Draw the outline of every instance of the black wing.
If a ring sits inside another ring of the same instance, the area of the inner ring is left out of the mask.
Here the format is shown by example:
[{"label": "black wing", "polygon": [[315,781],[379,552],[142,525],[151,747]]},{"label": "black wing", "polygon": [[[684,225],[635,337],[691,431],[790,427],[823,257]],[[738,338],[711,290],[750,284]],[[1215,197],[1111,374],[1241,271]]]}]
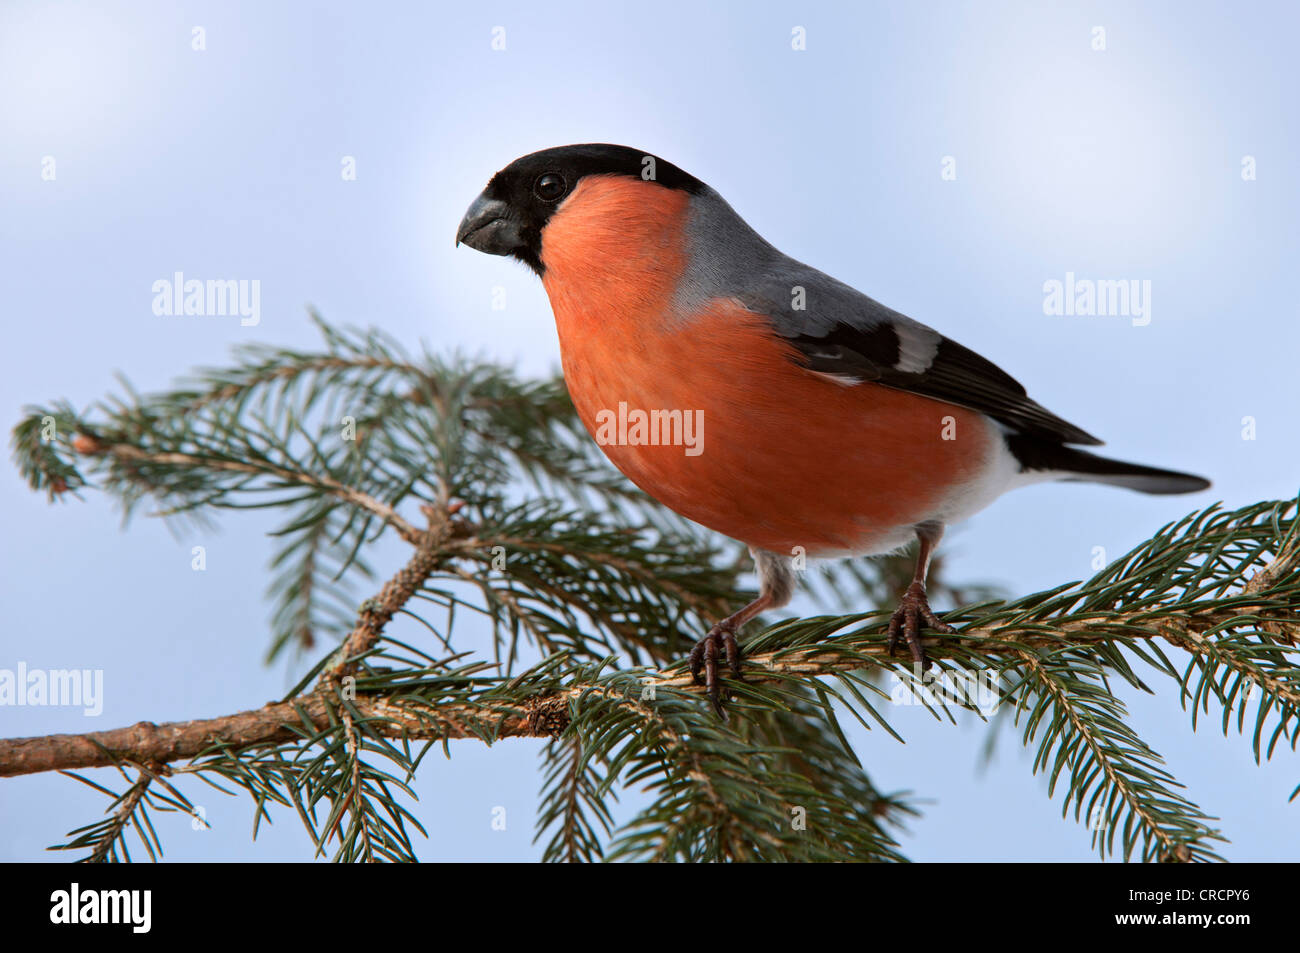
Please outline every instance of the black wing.
[{"label": "black wing", "polygon": [[[799,351],[810,370],[852,380],[867,381],[937,399],[986,414],[1018,433],[1045,438],[1058,443],[1099,445],[1103,442],[1052,413],[1028,397],[1024,387],[994,364],[969,349],[915,322],[901,323],[886,319],[863,325],[835,324],[823,334],[782,335]],[[903,358],[910,345],[927,352],[928,362]]]}]

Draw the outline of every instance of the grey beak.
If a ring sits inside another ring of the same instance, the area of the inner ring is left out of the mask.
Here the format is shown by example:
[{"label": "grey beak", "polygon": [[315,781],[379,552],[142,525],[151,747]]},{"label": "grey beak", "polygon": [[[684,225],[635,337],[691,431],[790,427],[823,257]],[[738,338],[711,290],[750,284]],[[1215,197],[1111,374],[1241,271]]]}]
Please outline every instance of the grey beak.
[{"label": "grey beak", "polygon": [[469,207],[457,231],[456,244],[464,243],[477,250],[494,255],[507,255],[524,245],[508,203],[480,194]]}]

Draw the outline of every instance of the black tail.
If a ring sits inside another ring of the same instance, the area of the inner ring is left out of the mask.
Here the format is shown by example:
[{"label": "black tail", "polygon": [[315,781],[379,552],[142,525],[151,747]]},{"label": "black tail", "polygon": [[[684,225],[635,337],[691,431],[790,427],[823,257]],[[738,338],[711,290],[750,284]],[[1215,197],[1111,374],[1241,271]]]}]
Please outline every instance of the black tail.
[{"label": "black tail", "polygon": [[1023,470],[1050,473],[1062,480],[1099,483],[1123,487],[1151,494],[1176,494],[1200,491],[1210,487],[1210,481],[1198,476],[1105,458],[1088,452],[1015,434],[1008,439],[1009,447],[1021,464]]}]

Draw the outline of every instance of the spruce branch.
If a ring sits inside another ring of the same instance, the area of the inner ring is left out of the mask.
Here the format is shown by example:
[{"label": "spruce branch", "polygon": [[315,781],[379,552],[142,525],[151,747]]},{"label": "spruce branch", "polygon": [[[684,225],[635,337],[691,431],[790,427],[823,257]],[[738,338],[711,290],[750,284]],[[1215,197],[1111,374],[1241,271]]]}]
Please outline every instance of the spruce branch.
[{"label": "spruce branch", "polygon": [[[544,862],[592,862],[605,859],[604,843],[616,827],[605,798],[616,796],[606,783],[607,777],[597,759],[588,756],[583,737],[579,732],[570,732],[564,737],[550,740],[543,752],[545,771],[535,842],[553,827],[555,831],[546,846],[542,858]],[[591,817],[601,828],[597,832]]]},{"label": "spruce branch", "polygon": [[[91,850],[79,861],[89,863],[130,862],[131,856],[126,842],[128,832],[133,829],[152,860],[157,860],[163,853],[162,845],[149,815],[149,809],[165,812],[182,812],[190,815],[197,824],[207,826],[196,807],[165,778],[169,771],[166,765],[158,763],[130,765],[116,761],[114,765],[123,778],[130,782],[126,790],[119,794],[74,772],[66,771],[60,772],[112,799],[105,811],[109,816],[102,820],[70,832],[71,841],[55,846],[51,850]],[[134,767],[136,775],[133,781],[127,773],[127,767]]]},{"label": "spruce branch", "polygon": [[[731,680],[731,719],[718,722],[680,661],[688,644],[743,597],[743,550],[684,522],[626,483],[599,458],[557,381],[525,382],[492,365],[409,355],[382,334],[335,330],[321,322],[323,351],[242,348],[231,368],[203,371],[171,392],[141,396],[129,390],[83,412],[61,401],[30,411],[14,430],[14,456],[31,486],[57,499],[95,487],[115,496],[128,516],[147,498],[172,519],[209,519],[221,509],[281,509],[272,568],[272,652],[328,634],[340,641],[283,699],[258,709],[204,720],[0,741],[0,776],[113,766],[129,781],[122,795],[77,776],[112,798],[108,817],[71,835],[96,858],[126,857],[124,831],[135,829],[151,855],[160,850],[147,810],[193,810],[176,785],[186,776],[252,799],[258,825],[278,808],[295,811],[319,851],[340,860],[414,860],[413,780],[427,752],[457,739],[546,738],[537,833],[547,860],[901,860],[896,834],[917,809],[909,794],[881,794],[849,743],[840,718],[889,733],[887,675],[947,721],[974,704],[925,692],[932,678],[888,657],[881,611],[785,620],[745,638],[745,681]],[[1088,823],[1100,855],[1149,860],[1212,860],[1222,836],[1133,727],[1115,686],[1146,692],[1166,683],[1197,721],[1214,709],[1223,730],[1247,734],[1258,762],[1300,741],[1300,549],[1294,500],[1223,510],[1214,506],[1171,524],[1088,580],[1008,601],[981,589],[949,589],[958,636],[926,640],[938,676],[993,675],[1000,709],[1015,724],[1066,815]],[[895,562],[842,565],[810,580],[846,606],[887,605],[895,593]],[[412,548],[374,595],[356,608],[350,593],[376,575],[371,546],[389,528]],[[628,825],[616,826],[610,804],[627,787],[645,788],[650,801]],[[474,614],[491,624],[490,646],[465,641],[459,621]],[[393,629],[398,616],[424,627],[404,642]]]},{"label": "spruce branch", "polygon": [[[1133,576],[1109,574],[1075,587],[975,611],[956,640],[935,640],[933,648],[940,665],[1001,665],[1003,675],[1025,669],[1049,691],[1018,694],[1023,684],[1008,689],[1007,698],[1061,705],[1095,761],[1118,755],[1124,768],[1103,764],[1103,771],[1122,799],[1120,806],[1138,812],[1139,826],[1124,830],[1126,855],[1149,832],[1167,856],[1206,856],[1214,832],[1201,820],[1165,831],[1149,811],[1155,790],[1148,776],[1156,771],[1161,800],[1184,812],[1194,810],[1167,790],[1173,780],[1156,767],[1158,758],[1125,733],[1113,735],[1123,713],[1112,698],[1100,712],[1079,704],[1097,704],[1102,669],[1124,670],[1099,653],[1163,641],[1205,653],[1225,652],[1229,622],[1234,640],[1286,637],[1290,651],[1269,650],[1251,670],[1267,673],[1260,690],[1276,692],[1275,732],[1296,745],[1295,692],[1300,680],[1294,650],[1300,582],[1295,573],[1270,571],[1257,583],[1182,607],[1178,615],[1122,612],[1046,621],[1064,610],[1097,601],[1107,589],[1131,587]],[[643,750],[663,750],[686,760],[688,778],[710,778],[700,762],[708,756],[683,749],[684,739],[716,739],[723,728],[704,721],[680,729],[660,708],[638,700],[646,685],[679,702],[672,715],[703,717],[696,687],[679,664],[662,672],[632,668],[602,675],[587,670],[561,675],[562,659],[508,681],[497,677],[442,679],[435,697],[407,675],[376,674],[358,681],[354,708],[382,737],[432,741],[472,737],[490,741],[509,736],[550,737],[599,727],[600,739],[655,738]],[[158,727],[143,725],[108,733],[0,742],[0,770],[7,774],[110,763],[114,759],[168,761],[201,756],[216,744],[232,751],[280,742],[298,734],[297,725],[318,733],[330,725],[333,700],[320,693],[227,718]],[[746,682],[735,685],[738,722],[745,723],[745,711],[769,712],[791,707],[794,691],[825,690],[828,675],[853,692],[835,692],[850,707],[879,719],[863,692],[884,696],[861,672],[887,662],[880,613],[792,621],[769,628],[750,643]],[[767,836],[753,840],[755,827],[720,827],[713,848],[675,846],[671,835],[652,849],[635,838],[622,845],[620,857],[648,850],[650,856],[761,857],[781,847]],[[1268,511],[1255,506],[1240,514],[1220,514],[1213,527],[1259,530]],[[715,783],[692,809],[697,819],[728,805]],[[1055,762],[1053,780],[1069,764],[1073,781],[1091,774],[1084,762]],[[1129,569],[1149,579],[1162,567],[1130,562]],[[1089,789],[1074,785],[1070,799],[1078,814]],[[1294,535],[1294,503],[1273,505],[1272,510],[1292,512],[1287,535]],[[735,766],[726,760],[718,770],[735,787]],[[1151,668],[1181,678],[1150,652]],[[1183,533],[1183,546],[1192,551],[1206,540]],[[662,806],[666,812],[681,785],[669,785]],[[768,788],[782,772],[762,771]],[[1046,768],[1051,748],[1043,748],[1038,765]],[[423,676],[443,676],[445,668],[431,667]],[[1082,671],[1091,671],[1093,684],[1083,688]],[[1236,573],[1241,566],[1219,567],[1220,574]],[[613,761],[607,778],[623,766]],[[770,805],[762,816],[775,823]],[[1266,552],[1252,547],[1256,561]]]},{"label": "spruce branch", "polygon": [[317,490],[360,508],[393,527],[403,539],[413,542],[419,539],[419,532],[390,506],[353,487],[346,486],[336,480],[278,466],[268,460],[259,460],[255,463],[180,453],[149,453],[129,444],[102,444],[92,436],[78,435],[73,444],[74,449],[84,456],[107,456],[124,470],[134,472],[142,466],[161,468],[173,468],[178,471],[227,472],[272,477],[286,484],[297,484]]}]

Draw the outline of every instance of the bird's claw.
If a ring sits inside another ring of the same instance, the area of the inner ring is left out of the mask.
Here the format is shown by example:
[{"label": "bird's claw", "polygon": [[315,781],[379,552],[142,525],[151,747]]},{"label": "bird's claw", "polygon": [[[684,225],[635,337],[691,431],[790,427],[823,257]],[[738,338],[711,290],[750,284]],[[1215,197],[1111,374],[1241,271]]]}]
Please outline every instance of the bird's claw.
[{"label": "bird's claw", "polygon": [[743,680],[740,649],[736,637],[735,628],[725,620],[713,626],[707,635],[694,646],[689,657],[689,664],[692,677],[696,684],[704,684],[710,701],[721,718],[726,718],[722,703],[720,680],[718,676],[719,662],[724,656],[735,679]]},{"label": "bird's claw", "polygon": [[897,647],[905,638],[914,660],[924,671],[930,664],[925,652],[920,635],[922,624],[933,631],[950,635],[957,631],[954,627],[940,620],[930,607],[924,584],[914,581],[905,592],[889,623],[888,653],[892,658]]}]

